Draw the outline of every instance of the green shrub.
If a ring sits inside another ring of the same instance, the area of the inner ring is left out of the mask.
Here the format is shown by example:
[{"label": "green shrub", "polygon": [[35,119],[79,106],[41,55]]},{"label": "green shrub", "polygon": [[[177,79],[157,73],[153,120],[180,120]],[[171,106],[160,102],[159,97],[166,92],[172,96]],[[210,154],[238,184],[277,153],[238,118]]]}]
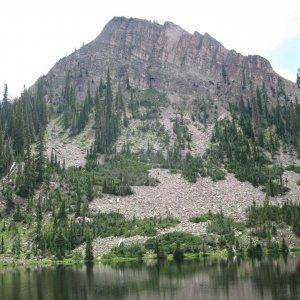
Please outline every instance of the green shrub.
[{"label": "green shrub", "polygon": [[300,165],[296,165],[292,164],[294,165],[288,165],[286,168],[287,171],[292,171],[296,173],[300,173]]},{"label": "green shrub", "polygon": [[256,258],[261,259],[261,258],[263,254],[263,245],[259,243],[254,244],[252,240],[251,240],[249,245],[248,246],[247,251],[247,255],[252,258]]},{"label": "green shrub", "polygon": [[199,175],[203,177],[210,176],[214,182],[215,181],[224,180],[226,177],[226,175],[219,165],[208,159],[204,159],[198,156],[193,157],[190,153],[187,153],[185,160],[184,159],[181,163],[180,169],[181,167],[183,177],[187,179],[189,181],[195,183]]},{"label": "green shrub", "polygon": [[147,250],[156,251],[158,244],[159,246],[159,250],[165,253],[169,254],[173,254],[177,248],[179,243],[180,249],[184,252],[197,252],[201,251],[202,247],[202,239],[198,236],[189,233],[179,232],[172,232],[161,235],[157,237],[151,238],[146,241],[145,246]]},{"label": "green shrub", "polygon": [[273,181],[274,180],[270,180],[263,186],[262,191],[264,192],[268,195],[273,197],[277,195],[282,195],[286,193],[290,190],[289,188],[283,185],[279,182]]},{"label": "green shrub", "polygon": [[208,233],[213,233],[221,235],[234,234],[234,230],[238,230],[240,231],[244,230],[244,224],[240,222],[235,221],[231,218],[223,215],[222,211],[221,213],[214,214],[212,218],[210,223],[208,224],[206,229]]},{"label": "green shrub", "polygon": [[129,245],[125,245],[124,243],[119,244],[121,245],[112,248],[108,255],[104,256],[104,258],[120,257],[123,258],[141,258],[146,254],[146,250],[144,246],[140,244],[137,243]]},{"label": "green shrub", "polygon": [[79,264],[83,262],[83,255],[81,251],[77,250],[75,252],[74,250],[72,257],[75,264]]},{"label": "green shrub", "polygon": [[111,178],[105,178],[102,188],[102,192],[108,194],[120,195],[121,196],[132,195],[133,193],[133,192],[132,188],[128,185],[123,185],[122,183],[115,179]]},{"label": "green shrub", "polygon": [[195,223],[206,222],[212,220],[215,216],[215,214],[212,214],[210,210],[209,211],[208,213],[193,217],[189,219],[190,222]]},{"label": "green shrub", "polygon": [[110,213],[99,213],[94,215],[93,220],[92,227],[94,232],[94,236],[108,237],[109,236],[124,236],[128,237],[137,235],[148,236],[152,236],[156,234],[158,228],[166,228],[174,226],[180,222],[178,220],[171,217],[164,218],[160,218],[154,217],[142,219],[126,219],[123,215],[119,213],[112,212]]},{"label": "green shrub", "polygon": [[176,262],[180,262],[183,261],[184,257],[184,253],[182,249],[181,248],[179,241],[176,245],[176,248],[174,252],[173,253],[173,257]]},{"label": "green shrub", "polygon": [[271,222],[278,224],[285,223],[290,226],[292,226],[293,230],[296,235],[300,236],[300,203],[286,202],[281,205],[272,205],[266,202],[262,206],[258,206],[254,201],[253,203],[246,211],[246,222],[247,226],[254,228],[260,228],[264,226],[271,228]]}]

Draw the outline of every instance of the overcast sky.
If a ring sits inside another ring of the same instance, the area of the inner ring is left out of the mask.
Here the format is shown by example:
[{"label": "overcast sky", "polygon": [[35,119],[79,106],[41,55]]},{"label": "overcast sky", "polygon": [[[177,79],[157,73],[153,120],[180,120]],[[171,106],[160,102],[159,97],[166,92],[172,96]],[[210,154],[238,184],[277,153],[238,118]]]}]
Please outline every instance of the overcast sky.
[{"label": "overcast sky", "polygon": [[106,23],[114,16],[136,17],[156,21],[162,23],[167,20],[175,23],[192,33],[196,31],[203,33],[207,32],[218,40],[229,49],[234,49],[243,54],[259,54],[270,60],[273,67],[277,72],[288,79],[295,81],[297,68],[300,67],[300,0],[271,1],[267,0],[236,1],[232,0],[221,1],[211,0],[207,1],[195,0],[176,1],[152,0],[147,1],[137,0],[96,0],[73,1],[65,0],[1,0],[0,29],[0,89],[7,81],[10,95],[18,96],[24,85],[29,88],[39,76],[47,73],[57,60],[79,48],[82,44],[91,41],[99,34]]}]

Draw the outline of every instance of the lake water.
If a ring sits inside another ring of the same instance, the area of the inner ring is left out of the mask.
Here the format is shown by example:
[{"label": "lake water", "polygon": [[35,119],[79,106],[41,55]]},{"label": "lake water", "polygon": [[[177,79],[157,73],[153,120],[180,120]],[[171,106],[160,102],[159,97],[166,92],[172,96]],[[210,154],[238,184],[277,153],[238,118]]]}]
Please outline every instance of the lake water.
[{"label": "lake water", "polygon": [[125,263],[114,265],[96,265],[92,268],[82,267],[69,267],[63,266],[49,267],[8,269],[0,270],[0,300],[17,300],[70,299],[74,300],[89,299],[221,299],[281,299],[300,299],[300,254],[289,256],[286,260],[282,258],[276,259],[265,258],[261,261],[253,260],[221,260],[189,261],[181,264],[171,263],[157,264],[153,262],[148,264],[136,263]]}]

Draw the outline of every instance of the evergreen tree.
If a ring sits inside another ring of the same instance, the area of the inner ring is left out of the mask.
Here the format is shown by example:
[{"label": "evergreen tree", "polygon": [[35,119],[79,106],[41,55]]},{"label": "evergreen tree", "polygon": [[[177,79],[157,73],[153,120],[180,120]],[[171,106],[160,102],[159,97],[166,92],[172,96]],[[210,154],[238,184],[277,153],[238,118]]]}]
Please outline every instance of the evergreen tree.
[{"label": "evergreen tree", "polygon": [[75,217],[81,216],[80,215],[81,211],[82,197],[82,192],[79,186],[79,183],[77,179],[76,183],[76,187],[75,185],[76,191],[75,189],[76,195],[76,200],[75,213]]},{"label": "evergreen tree", "polygon": [[88,201],[92,201],[94,197],[93,183],[90,176],[87,177],[86,188],[86,193],[87,199]]},{"label": "evergreen tree", "polygon": [[39,183],[43,182],[44,178],[45,167],[46,161],[45,153],[45,149],[44,132],[40,132],[40,134],[39,134],[36,146],[36,157],[35,161],[36,173],[36,182]]},{"label": "evergreen tree", "polygon": [[23,219],[22,212],[21,214],[20,204],[17,204],[16,209],[13,216],[13,220],[16,222],[21,222]]},{"label": "evergreen tree", "polygon": [[0,254],[4,254],[5,252],[5,248],[4,239],[2,235],[1,239],[0,250]]},{"label": "evergreen tree", "polygon": [[90,85],[88,86],[87,95],[79,112],[75,117],[75,118],[73,121],[73,125],[71,129],[71,133],[73,134],[77,134],[81,132],[85,127],[88,122],[89,118],[89,115],[92,109],[93,103],[93,102],[90,89]]},{"label": "evergreen tree", "polygon": [[10,167],[13,160],[13,155],[9,140],[5,141],[4,138],[4,134],[1,128],[1,123],[0,125],[0,178],[8,172]]},{"label": "evergreen tree", "polygon": [[90,234],[86,240],[85,257],[85,261],[88,265],[89,264],[93,263],[94,259],[93,249],[92,240],[90,236]]},{"label": "evergreen tree", "polygon": [[57,217],[60,222],[65,222],[67,218],[66,208],[66,204],[64,199],[61,199],[61,196],[60,199],[60,205]]},{"label": "evergreen tree", "polygon": [[17,256],[19,256],[21,251],[21,239],[20,235],[18,231],[17,230],[13,241],[12,248],[12,253]]},{"label": "evergreen tree", "polygon": [[25,155],[24,167],[23,171],[20,172],[17,179],[17,193],[21,196],[26,198],[27,197],[32,196],[34,189],[36,185],[36,181],[35,166],[34,161],[32,157],[29,145],[28,144]]},{"label": "evergreen tree", "polygon": [[118,117],[121,118],[125,111],[125,107],[123,97],[121,90],[120,85],[118,87],[118,91],[117,91],[115,104],[116,108],[116,112]]},{"label": "evergreen tree", "polygon": [[3,191],[3,195],[5,199],[5,210],[8,215],[14,208],[13,193],[12,189],[10,185],[9,185],[5,187]]},{"label": "evergreen tree", "polygon": [[63,229],[58,229],[58,231],[54,239],[54,250],[56,258],[59,260],[63,259],[65,257],[66,245],[66,239],[63,233]]},{"label": "evergreen tree", "polygon": [[74,123],[76,116],[76,98],[75,91],[71,83],[71,76],[70,71],[68,71],[66,76],[65,83],[62,94],[62,100],[59,106],[58,112],[62,112],[63,114],[63,124],[65,129],[69,128],[70,127],[72,123]]},{"label": "evergreen tree", "polygon": [[4,86],[3,99],[3,103],[4,107],[7,107],[8,105],[8,87],[6,83]]},{"label": "evergreen tree", "polygon": [[[4,86],[3,98],[2,102],[3,108],[3,112],[0,116],[0,118],[3,113],[3,117],[7,116],[9,113],[9,105],[10,103],[8,99],[8,87],[6,83]],[[1,128],[1,123],[0,126]]]},{"label": "evergreen tree", "polygon": [[184,258],[184,254],[180,246],[180,244],[178,241],[176,244],[175,252],[174,250],[173,256],[175,261],[178,262],[182,262]]},{"label": "evergreen tree", "polygon": [[36,223],[35,240],[37,248],[43,251],[44,247],[43,248],[42,231],[42,222],[43,218],[41,205],[40,198],[37,203],[36,210]]},{"label": "evergreen tree", "polygon": [[[108,69],[107,75],[104,101],[100,105],[96,103],[96,113],[95,117],[96,121],[95,140],[94,147],[95,152],[104,153],[111,153],[113,149],[113,144],[116,140],[119,134],[119,122],[118,118],[116,114],[113,110],[113,97],[111,85],[111,80],[109,71]],[[101,107],[101,112],[98,111],[97,105]],[[117,106],[122,106],[121,104]]]}]

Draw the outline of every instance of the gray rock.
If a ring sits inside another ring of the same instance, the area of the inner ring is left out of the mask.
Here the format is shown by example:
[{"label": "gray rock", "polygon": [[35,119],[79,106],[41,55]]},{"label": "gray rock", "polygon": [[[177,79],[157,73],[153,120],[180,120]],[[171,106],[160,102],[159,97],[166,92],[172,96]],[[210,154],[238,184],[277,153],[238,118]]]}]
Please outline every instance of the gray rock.
[{"label": "gray rock", "polygon": [[[191,34],[172,22],[166,22],[162,25],[144,20],[132,18],[114,17],[104,28],[100,35],[94,40],[68,56],[59,60],[47,75],[43,77],[48,94],[53,96],[59,101],[67,72],[71,71],[71,80],[75,88],[78,99],[83,99],[89,83],[94,91],[101,79],[105,77],[108,67],[115,87],[119,82],[124,88],[127,82],[136,87],[143,89],[152,87],[171,95],[175,99],[195,99],[196,95],[201,100],[210,99],[223,102],[238,100],[243,93],[245,100],[251,98],[251,86],[261,85],[265,83],[270,100],[275,100],[279,89],[278,78],[280,78],[288,96],[300,95],[300,91],[295,83],[284,79],[274,72],[269,61],[262,57],[257,55],[244,56],[233,50],[229,50],[207,33],[203,34],[196,32]],[[244,76],[246,85],[242,84]]]}]

